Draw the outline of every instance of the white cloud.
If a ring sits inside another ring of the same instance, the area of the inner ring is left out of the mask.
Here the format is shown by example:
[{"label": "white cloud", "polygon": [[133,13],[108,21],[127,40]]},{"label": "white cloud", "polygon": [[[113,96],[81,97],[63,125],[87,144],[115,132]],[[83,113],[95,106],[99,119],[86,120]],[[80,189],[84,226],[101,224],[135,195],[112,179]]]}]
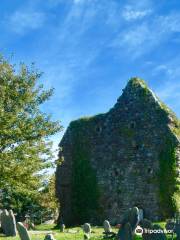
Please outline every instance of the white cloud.
[{"label": "white cloud", "polygon": [[149,9],[137,9],[137,10],[135,9],[131,6],[126,6],[123,11],[122,14],[123,18],[127,21],[131,21],[141,19],[150,14],[151,12],[151,10]]},{"label": "white cloud", "polygon": [[10,17],[8,20],[8,25],[11,29],[13,31],[19,34],[23,34],[29,31],[30,30],[34,30],[39,28],[42,27],[45,21],[45,15],[43,12],[33,11],[29,11],[19,10],[15,12],[14,13],[14,14],[10,16]]},{"label": "white cloud", "polygon": [[158,65],[158,66],[154,68],[153,73],[154,74],[162,73],[162,72],[170,76],[174,75],[173,74],[173,70],[171,68],[164,64],[162,64]]},{"label": "white cloud", "polygon": [[177,100],[180,98],[180,83],[178,80],[180,77],[180,72],[179,65],[180,57],[176,57],[175,59],[171,59],[168,61],[164,63],[158,65],[154,64],[154,68],[152,68],[152,75],[159,78],[163,78],[163,85],[160,85],[158,90],[157,91],[158,96],[162,99],[165,100],[170,101],[174,101],[173,105],[176,107],[179,106],[180,102],[180,101]]},{"label": "white cloud", "polygon": [[127,31],[124,31],[120,33],[114,41],[113,40],[112,46],[116,48],[122,48],[127,52],[125,53],[130,54],[132,59],[135,58],[139,57],[141,55],[146,51],[150,49],[156,43],[155,38],[157,39],[151,32],[148,25],[146,24],[142,24],[140,25],[133,27],[135,28],[131,28]]},{"label": "white cloud", "polygon": [[173,85],[171,81],[167,81],[167,83],[163,85],[163,88],[162,88],[158,90],[157,89],[157,94],[161,99],[166,100],[171,100],[175,99],[176,101],[176,104],[178,104],[180,103],[176,100],[179,99],[180,97],[180,83],[173,83]]},{"label": "white cloud", "polygon": [[150,37],[150,33],[148,28],[146,24],[142,24],[144,25],[141,25],[133,29],[132,29],[128,32],[127,33],[125,32],[122,37],[122,44],[129,44],[127,45],[131,47],[131,48],[135,48],[140,46],[145,43],[148,38]]},{"label": "white cloud", "polygon": [[171,37],[173,33],[178,32],[180,32],[180,14],[170,14],[166,16],[155,16],[153,17],[155,18],[144,21],[140,24],[137,24],[129,25],[126,30],[122,31],[121,30],[119,34],[113,41],[112,46],[115,48],[120,48],[125,49],[126,53],[131,55],[132,58],[136,58],[150,51],[151,51],[160,44],[165,41],[170,37]]},{"label": "white cloud", "polygon": [[171,14],[166,16],[161,16],[158,18],[158,22],[160,26],[162,29],[162,31],[166,32],[170,31],[168,32],[180,32],[180,14],[174,13],[175,14]]}]

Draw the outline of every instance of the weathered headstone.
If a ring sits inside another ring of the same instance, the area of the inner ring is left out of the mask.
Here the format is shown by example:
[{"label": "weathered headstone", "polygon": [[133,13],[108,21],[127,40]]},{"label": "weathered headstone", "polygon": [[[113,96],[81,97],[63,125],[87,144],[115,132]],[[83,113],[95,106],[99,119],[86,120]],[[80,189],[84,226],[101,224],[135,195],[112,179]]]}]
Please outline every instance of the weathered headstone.
[{"label": "weathered headstone", "polygon": [[60,227],[60,231],[63,232],[65,231],[65,224],[61,224]]},{"label": "weathered headstone", "polygon": [[132,229],[130,224],[129,222],[127,223],[126,224],[122,226],[121,230],[118,232],[117,239],[120,240],[132,240],[133,238]]},{"label": "weathered headstone", "polygon": [[91,225],[89,223],[85,223],[83,226],[83,229],[84,233],[89,234],[91,233]]},{"label": "weathered headstone", "polygon": [[83,226],[84,235],[84,239],[90,239],[91,229],[91,225],[89,223],[85,223]]},{"label": "weathered headstone", "polygon": [[4,209],[1,214],[1,227],[4,234],[7,235],[8,231],[8,219],[7,221],[8,217],[8,211],[5,209]]},{"label": "weathered headstone", "polygon": [[47,234],[44,239],[45,240],[55,240],[54,236],[52,235],[54,234]]},{"label": "weathered headstone", "polygon": [[106,233],[111,233],[112,231],[111,226],[108,220],[105,220],[103,224],[105,234]]},{"label": "weathered headstone", "polygon": [[16,220],[12,210],[9,211],[9,217],[8,215],[9,221],[9,232],[10,236],[16,236],[17,232],[16,225]]},{"label": "weathered headstone", "polygon": [[1,221],[1,227],[3,231],[3,233],[7,236],[16,236],[16,221],[12,210],[9,211],[9,213],[6,209],[4,210],[3,210],[0,217]]},{"label": "weathered headstone", "polygon": [[28,232],[26,228],[23,224],[24,223],[18,222],[17,224],[17,228],[19,235],[20,239],[23,240],[31,240],[31,239]]},{"label": "weathered headstone", "polygon": [[139,222],[139,209],[136,207],[132,207],[134,208],[130,209],[129,216],[129,222],[131,226],[132,231],[134,232]]},{"label": "weathered headstone", "polygon": [[136,228],[139,222],[139,209],[136,207],[132,207],[134,208],[129,208],[125,213],[123,217],[121,222],[121,226],[118,232],[117,236],[118,240],[128,240],[132,239]]}]

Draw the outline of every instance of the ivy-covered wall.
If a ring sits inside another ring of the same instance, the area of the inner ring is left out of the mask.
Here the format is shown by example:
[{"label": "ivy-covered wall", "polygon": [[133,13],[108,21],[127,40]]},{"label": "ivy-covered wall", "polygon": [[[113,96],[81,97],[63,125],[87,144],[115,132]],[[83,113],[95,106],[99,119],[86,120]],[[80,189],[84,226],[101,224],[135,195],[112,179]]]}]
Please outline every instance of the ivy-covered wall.
[{"label": "ivy-covered wall", "polygon": [[97,217],[97,212],[98,214],[100,210],[99,201],[100,194],[98,184],[96,176],[96,172],[93,168],[90,162],[90,146],[88,137],[83,132],[83,125],[85,122],[85,129],[88,119],[85,120],[79,120],[81,121],[71,123],[71,128],[73,132],[73,144],[74,142],[72,153],[73,158],[72,177],[72,195],[71,202],[72,206],[73,222],[80,224],[90,221],[96,221]]},{"label": "ivy-covered wall", "polygon": [[159,159],[159,167],[160,165],[158,177],[159,188],[160,208],[162,215],[164,219],[175,216],[173,214],[180,211],[176,197],[176,194],[180,194],[179,189],[178,174],[177,169],[178,159],[176,155],[176,148],[177,146],[169,139],[168,138],[165,146],[163,150],[161,151]]},{"label": "ivy-covered wall", "polygon": [[144,210],[145,217],[155,220],[159,220],[167,217],[171,217],[178,209],[178,204],[180,204],[179,183],[178,183],[180,164],[180,147],[179,136],[180,128],[179,121],[171,110],[159,100],[157,96],[150,90],[144,81],[137,78],[132,78],[128,83],[121,96],[117,101],[113,108],[106,113],[89,118],[85,118],[71,122],[60,144],[61,148],[59,155],[62,163],[57,166],[56,177],[56,191],[61,205],[60,214],[66,224],[79,224],[88,221],[101,224],[103,219],[107,218],[114,224],[119,222],[125,210],[130,207],[137,206]]}]

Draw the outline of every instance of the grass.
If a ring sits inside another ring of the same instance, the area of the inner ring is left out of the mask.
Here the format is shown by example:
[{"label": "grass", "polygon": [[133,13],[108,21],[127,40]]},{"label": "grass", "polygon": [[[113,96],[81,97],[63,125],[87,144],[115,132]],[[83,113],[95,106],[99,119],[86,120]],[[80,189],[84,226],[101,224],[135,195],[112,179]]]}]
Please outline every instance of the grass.
[{"label": "grass", "polygon": [[[34,232],[32,235],[31,231],[29,232],[32,240],[44,240],[44,238],[47,233],[42,233],[38,234],[38,230],[39,231],[52,231],[55,239],[58,240],[83,240],[83,232],[81,227],[76,227],[68,229],[66,229],[64,233],[61,233],[60,230],[56,229],[54,229],[55,225],[46,225],[42,224],[37,226],[36,227],[35,231],[37,231],[37,233],[34,234]],[[101,227],[93,227],[92,231],[94,232],[90,235],[92,235],[91,240],[100,239],[102,239],[103,228]],[[0,234],[0,240],[20,240],[19,236],[15,237],[6,237],[2,234]]]},{"label": "grass", "polygon": [[[51,224],[52,225],[46,225],[44,224],[36,226],[35,233],[32,234],[30,231],[30,236],[32,240],[44,240],[44,238],[47,233],[38,233],[38,231],[52,231],[55,239],[58,240],[83,240],[83,232],[81,227],[77,227],[66,229],[64,233],[61,233],[59,229],[55,229],[55,225]],[[101,227],[93,227],[92,230],[92,232],[90,240],[99,240],[103,239],[103,228]],[[19,236],[15,237],[6,237],[2,234],[0,234],[0,240],[20,240]],[[158,224],[163,228],[165,227],[165,222],[155,222]],[[136,236],[135,235],[134,240],[142,240],[142,237],[138,236]],[[115,232],[119,231],[118,230],[116,227],[112,230]],[[169,240],[170,238],[170,236],[166,236],[168,237]]]}]

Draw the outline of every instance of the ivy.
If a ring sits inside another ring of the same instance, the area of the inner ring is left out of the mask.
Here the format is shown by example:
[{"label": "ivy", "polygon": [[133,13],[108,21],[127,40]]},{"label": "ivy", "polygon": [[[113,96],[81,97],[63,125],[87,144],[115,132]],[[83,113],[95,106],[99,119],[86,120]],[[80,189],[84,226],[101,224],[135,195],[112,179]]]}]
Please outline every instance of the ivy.
[{"label": "ivy", "polygon": [[[80,224],[82,224],[87,221],[93,220],[97,217],[96,214],[99,208],[99,190],[95,172],[91,165],[90,160],[89,143],[85,135],[82,130],[84,121],[81,119],[80,121],[71,123],[71,127],[73,128],[74,136],[73,156],[72,177],[72,200],[73,222]],[[87,118],[86,121],[87,123]]]},{"label": "ivy", "polygon": [[160,204],[162,215],[165,218],[169,217],[173,217],[175,212],[176,212],[180,209],[178,209],[177,203],[174,199],[178,194],[178,188],[177,171],[176,160],[177,162],[176,155],[176,145],[171,141],[173,140],[168,139],[165,146],[163,151],[161,151],[159,161],[159,167],[160,165],[158,177],[159,187],[159,194]]}]

